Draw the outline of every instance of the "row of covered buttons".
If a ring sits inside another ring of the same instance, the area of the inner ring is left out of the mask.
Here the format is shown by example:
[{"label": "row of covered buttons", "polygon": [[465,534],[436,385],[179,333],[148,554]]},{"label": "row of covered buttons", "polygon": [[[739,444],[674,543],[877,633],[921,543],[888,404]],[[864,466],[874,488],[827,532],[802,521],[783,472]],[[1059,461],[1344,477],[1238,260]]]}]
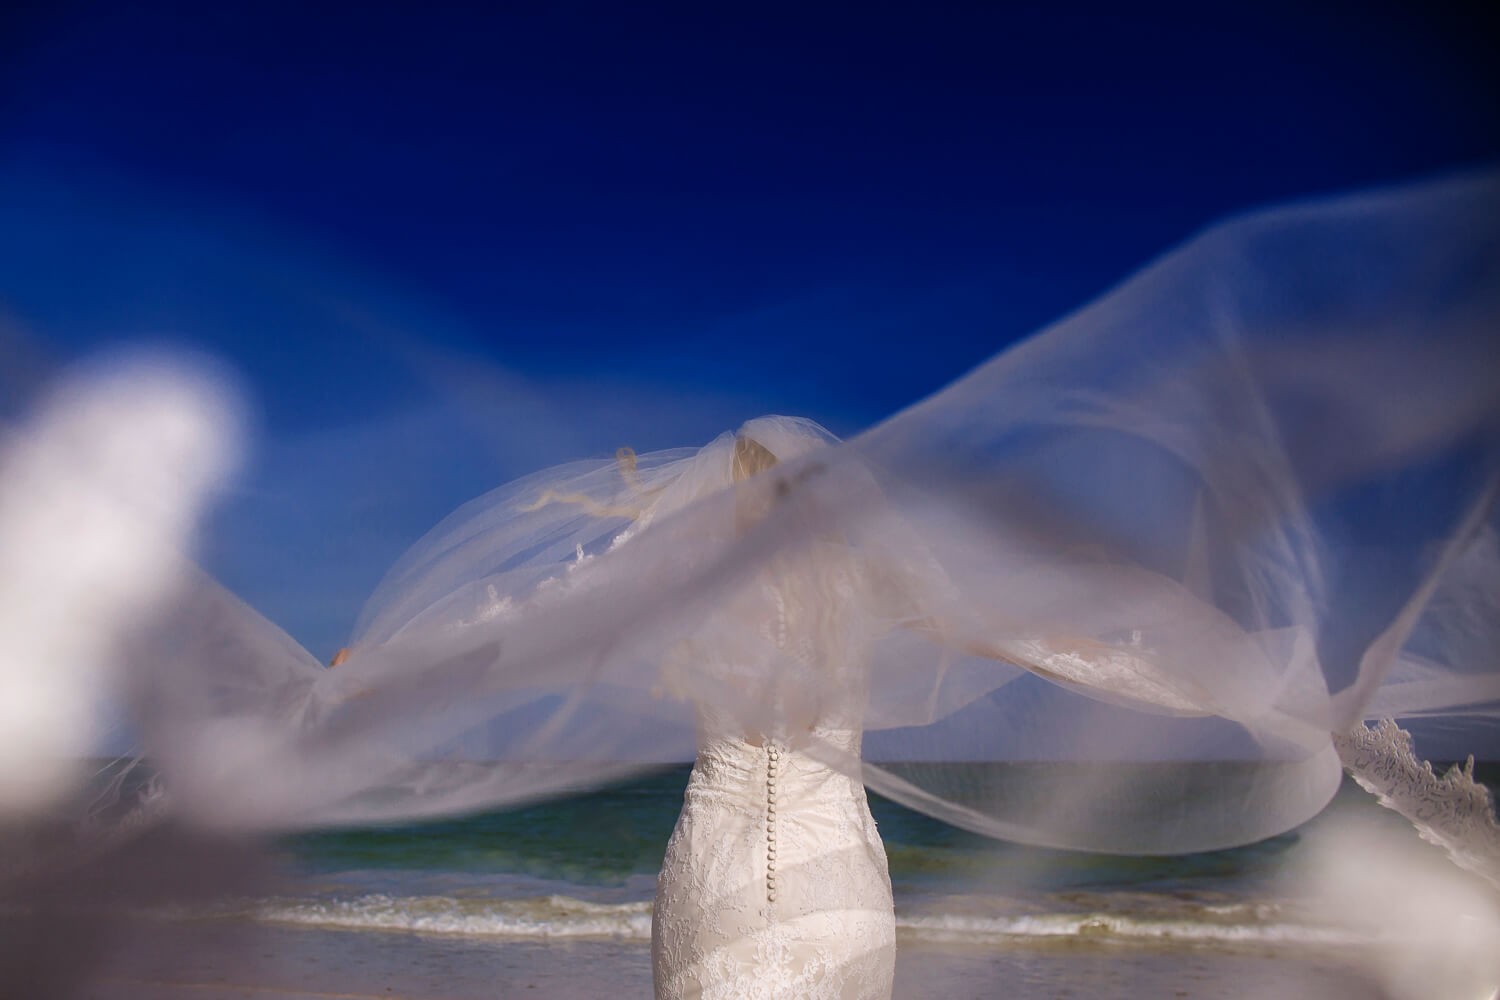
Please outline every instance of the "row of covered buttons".
[{"label": "row of covered buttons", "polygon": [[766,746],[767,758],[767,803],[766,822],[767,844],[767,896],[768,902],[774,903],[776,899],[776,885],[777,881],[776,868],[777,841],[776,824],[776,784],[782,748],[772,742]]}]

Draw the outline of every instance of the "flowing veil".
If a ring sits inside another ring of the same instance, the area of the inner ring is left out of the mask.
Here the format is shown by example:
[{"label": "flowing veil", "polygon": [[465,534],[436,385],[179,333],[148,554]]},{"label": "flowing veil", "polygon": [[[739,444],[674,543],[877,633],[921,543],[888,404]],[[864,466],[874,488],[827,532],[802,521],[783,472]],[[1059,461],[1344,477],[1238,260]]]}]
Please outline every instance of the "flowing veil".
[{"label": "flowing veil", "polygon": [[[1331,735],[1376,715],[1494,722],[1500,712],[1495,613],[1500,566],[1495,502],[1500,447],[1500,176],[1484,174],[1264,211],[1213,227],[1095,302],[996,357],[942,391],[843,443],[806,420],[765,417],[699,448],[592,459],[540,471],[467,503],[411,548],[367,602],[345,664],[330,670],[212,580],[200,578],[130,650],[125,690],[142,744],[179,815],[211,827],[267,830],[406,819],[503,806],[598,784],[690,755],[703,711],[729,713],[750,730],[803,725],[813,736],[829,713],[865,728],[863,779],[875,790],[949,822],[1000,838],[1097,851],[1182,852],[1249,842],[1293,828],[1322,810],[1341,780]],[[722,612],[762,593],[766,576],[812,565],[812,600],[837,603],[852,572],[869,595],[854,622],[862,671],[818,670]],[[739,440],[763,446],[777,464],[737,482],[733,470]],[[821,750],[832,763],[853,768],[831,741]]]}]

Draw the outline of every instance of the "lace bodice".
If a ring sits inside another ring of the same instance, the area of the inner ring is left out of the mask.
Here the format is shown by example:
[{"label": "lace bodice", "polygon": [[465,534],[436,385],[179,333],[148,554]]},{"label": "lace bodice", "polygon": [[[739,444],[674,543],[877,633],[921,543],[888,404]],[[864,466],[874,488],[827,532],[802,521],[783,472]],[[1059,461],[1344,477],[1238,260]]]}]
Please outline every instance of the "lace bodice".
[{"label": "lace bodice", "polygon": [[846,547],[822,542],[774,560],[709,617],[690,637],[675,646],[663,666],[664,691],[693,701],[698,715],[700,743],[727,736],[758,744],[771,740],[799,743],[815,732],[859,732],[868,695],[867,655],[880,626],[869,575],[858,556]]},{"label": "lace bodice", "polygon": [[[831,767],[794,746],[772,740],[758,745],[730,737],[715,737],[701,745],[676,829],[667,847],[653,914],[653,956],[657,998],[889,998],[894,966],[894,917],[886,858],[858,775]],[[859,738],[857,732],[829,730],[817,735],[857,759]]]}]

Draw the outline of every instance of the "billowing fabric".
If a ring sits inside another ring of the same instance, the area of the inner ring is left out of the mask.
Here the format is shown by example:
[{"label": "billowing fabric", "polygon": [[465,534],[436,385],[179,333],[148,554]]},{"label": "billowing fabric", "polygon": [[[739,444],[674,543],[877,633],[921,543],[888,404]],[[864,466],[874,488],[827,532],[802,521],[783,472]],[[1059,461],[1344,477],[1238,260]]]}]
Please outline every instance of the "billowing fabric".
[{"label": "billowing fabric", "polygon": [[[129,673],[137,727],[180,815],[192,822],[248,830],[396,820],[494,807],[586,787],[701,752],[700,737],[736,734],[739,766],[753,786],[759,741],[795,743],[795,757],[966,828],[1010,840],[1103,851],[1176,852],[1241,844],[1287,830],[1319,812],[1340,782],[1331,736],[1370,716],[1494,719],[1498,711],[1496,489],[1500,455],[1500,178],[1487,174],[1264,211],[1212,228],[1094,303],[997,356],[941,392],[842,444],[803,420],[761,419],[700,448],[570,463],[503,486],[461,508],[413,547],[368,602],[345,665],[328,671],[269,622],[205,579],[135,649]],[[749,439],[777,461],[737,481],[738,441]],[[799,614],[804,634],[766,625]],[[862,757],[841,736],[863,731]]]}]

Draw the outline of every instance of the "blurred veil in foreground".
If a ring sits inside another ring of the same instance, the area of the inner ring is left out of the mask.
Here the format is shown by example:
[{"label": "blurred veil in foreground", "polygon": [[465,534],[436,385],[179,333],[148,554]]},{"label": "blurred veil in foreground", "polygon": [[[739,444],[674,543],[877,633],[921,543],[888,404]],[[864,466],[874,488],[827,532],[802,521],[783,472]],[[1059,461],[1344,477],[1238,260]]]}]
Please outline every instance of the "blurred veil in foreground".
[{"label": "blurred veil in foreground", "polygon": [[80,762],[99,753],[97,741],[129,644],[179,597],[190,570],[186,557],[207,502],[233,469],[238,442],[237,413],[224,383],[207,372],[159,358],[137,357],[88,367],[57,384],[25,423],[5,429],[0,469],[0,732],[0,816],[36,814],[54,806],[81,782]]},{"label": "blurred veil in foreground", "polygon": [[203,514],[236,465],[241,433],[236,393],[220,372],[158,355],[137,354],[84,365],[46,387],[30,415],[5,429],[0,445],[0,917],[0,990],[11,996],[63,996],[88,983],[98,962],[121,943],[135,910],[149,904],[199,900],[260,881],[243,846],[194,833],[139,804],[150,785],[132,785],[131,802],[103,803],[98,765],[120,720],[131,651],[183,597],[196,571],[188,560]]},{"label": "blurred veil in foreground", "polygon": [[[103,675],[76,673],[78,662],[116,667],[115,694],[159,783],[148,807],[189,828],[240,833],[402,820],[496,807],[597,785],[691,753],[696,710],[731,713],[761,732],[801,724],[851,692],[847,676],[821,675],[766,637],[740,633],[733,672],[681,658],[705,626],[789,562],[833,545],[894,583],[870,634],[861,699],[866,784],[901,803],[982,834],[1060,848],[1167,854],[1247,843],[1292,829],[1320,812],[1341,781],[1333,736],[1379,715],[1479,733],[1500,717],[1500,513],[1500,177],[1487,174],[1264,211],[1214,227],[1100,299],[991,360],[947,388],[846,442],[825,442],[741,483],[701,478],[734,438],[696,449],[570,463],[499,488],[459,509],[400,560],[364,610],[347,663],[332,671],[206,576],[176,588],[153,574],[176,561],[108,547],[114,508],[89,504],[64,467],[71,461],[123,483],[155,461],[170,470],[121,502],[150,516],[152,554],[180,546],[219,467],[198,431],[219,418],[156,420],[172,394],[143,381],[115,427],[180,443],[96,462],[68,449],[112,441],[74,419],[109,398],[113,383],[84,383],[7,438],[0,492],[5,685],[40,692],[42,678],[87,701]],[[4,728],[3,809],[30,810],[69,779],[50,763],[88,743],[44,744],[89,723],[75,712],[58,727],[18,723]],[[35,547],[29,519],[76,502],[71,541],[100,557],[96,566]],[[829,763],[856,769],[842,743],[821,748]],[[85,594],[60,565],[94,574]],[[56,480],[34,480],[36,463],[63,470]]]}]

